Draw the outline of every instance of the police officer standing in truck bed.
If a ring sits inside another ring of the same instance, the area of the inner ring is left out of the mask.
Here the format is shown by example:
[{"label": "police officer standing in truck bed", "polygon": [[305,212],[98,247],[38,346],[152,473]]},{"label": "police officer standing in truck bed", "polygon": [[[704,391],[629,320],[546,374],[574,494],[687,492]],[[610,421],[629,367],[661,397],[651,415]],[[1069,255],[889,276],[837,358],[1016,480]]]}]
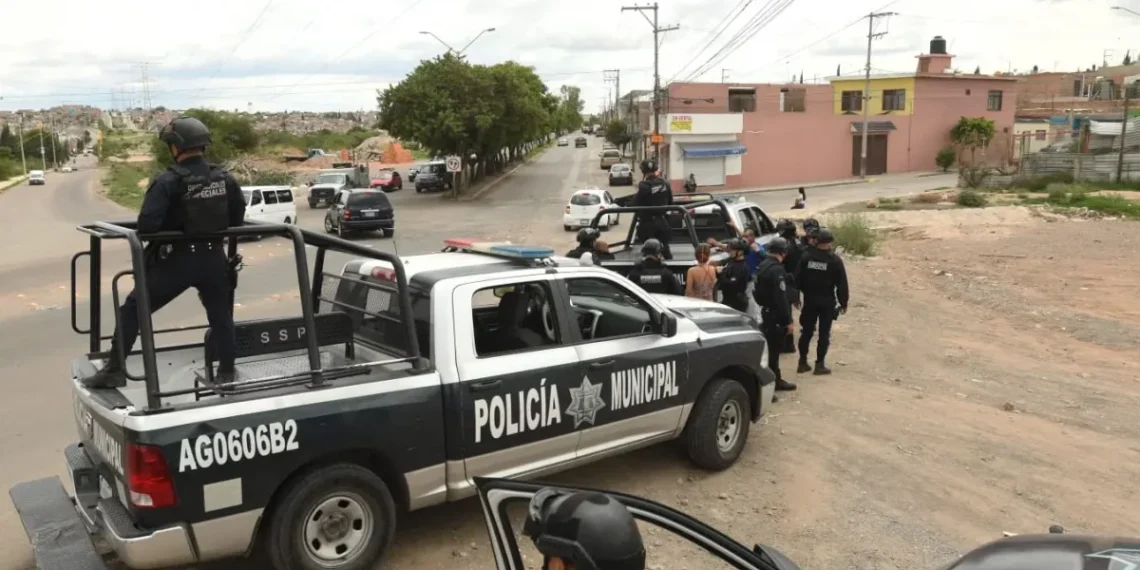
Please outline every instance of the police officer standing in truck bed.
[{"label": "police officer standing in truck bed", "polygon": [[[633,207],[664,206],[673,204],[672,192],[668,182],[659,175],[658,165],[655,157],[650,157],[641,162],[640,168],[644,176],[643,180],[639,183],[633,202]],[[669,245],[671,231],[666,216],[666,212],[638,212],[635,216],[638,240],[643,242],[649,239],[657,239],[661,244],[661,256],[667,260],[673,259]]]},{"label": "police officer standing in truck bed", "polygon": [[[178,231],[190,235],[214,233],[244,223],[245,203],[240,186],[228,172],[205,162],[203,151],[212,141],[209,130],[199,119],[181,116],[165,126],[159,133],[160,140],[167,145],[176,162],[155,179],[147,191],[139,214],[137,231],[141,234]],[[220,238],[148,244],[146,264],[147,290],[151,310],[156,312],[191,287],[196,288],[206,313],[219,363],[218,378],[223,381],[232,377],[236,352],[231,299],[230,269]],[[98,373],[83,382],[93,388],[109,388],[125,386],[124,363],[120,354],[128,354],[137,340],[139,325],[138,291],[134,290],[127,297],[119,311],[118,326],[111,343],[111,355]]]},{"label": "police officer standing in truck bed", "polygon": [[840,313],[845,313],[849,302],[849,294],[847,276],[843,262],[830,248],[835,238],[829,229],[822,228],[815,232],[815,246],[805,251],[795,274],[795,281],[803,297],[800,319],[801,331],[798,348],[800,355],[797,372],[802,373],[813,369],[808,363],[808,353],[817,322],[819,326],[819,334],[814,371],[815,375],[824,375],[832,373],[825,363],[830,341],[831,324]]}]

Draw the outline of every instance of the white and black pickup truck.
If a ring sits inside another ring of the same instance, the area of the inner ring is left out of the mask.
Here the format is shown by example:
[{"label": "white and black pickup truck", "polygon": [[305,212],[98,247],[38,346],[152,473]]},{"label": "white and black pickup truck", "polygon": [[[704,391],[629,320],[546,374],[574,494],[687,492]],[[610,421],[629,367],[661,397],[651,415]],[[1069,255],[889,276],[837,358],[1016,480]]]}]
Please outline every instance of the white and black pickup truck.
[{"label": "white and black pickup truck", "polygon": [[[397,513],[473,496],[475,477],[534,478],[676,438],[696,465],[712,470],[728,469],[742,453],[752,424],[769,411],[775,379],[765,367],[767,346],[750,317],[719,305],[685,298],[650,295],[611,271],[550,257],[554,250],[451,240],[443,252],[402,258],[291,226],[258,224],[224,230],[223,235],[278,235],[293,239],[301,299],[301,316],[237,323],[238,359],[236,379],[222,384],[215,379],[208,329],[203,343],[157,347],[150,318],[140,318],[143,350],[128,356],[128,370],[142,380],[120,389],[85,389],[80,382],[106,359],[97,302],[92,302],[91,327],[75,330],[90,335],[90,352],[74,361],[71,381],[78,438],[63,452],[76,495],[68,496],[57,476],[18,484],[9,492],[34,547],[40,569],[104,568],[92,534],[130,568],[159,568],[255,554],[281,569],[369,569],[382,557],[393,539]],[[100,241],[117,238],[129,241],[139,288],[145,289],[142,243],[129,224],[97,223],[80,228],[91,234],[91,248],[75,257],[91,257],[91,300],[100,300]],[[328,250],[359,256],[338,274],[323,271]],[[308,273],[306,245],[316,247],[313,273]],[[166,234],[142,237],[153,242],[177,238]],[[146,315],[149,301],[142,295],[139,314]]]}]

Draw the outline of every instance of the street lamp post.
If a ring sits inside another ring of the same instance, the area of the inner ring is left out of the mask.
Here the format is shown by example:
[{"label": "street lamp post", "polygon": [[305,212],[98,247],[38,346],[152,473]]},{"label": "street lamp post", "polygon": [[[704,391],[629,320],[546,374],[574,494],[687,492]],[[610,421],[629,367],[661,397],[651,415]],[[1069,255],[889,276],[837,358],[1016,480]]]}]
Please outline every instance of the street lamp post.
[{"label": "street lamp post", "polygon": [[471,45],[483,35],[489,32],[494,32],[497,28],[491,27],[482,30],[460,50],[456,50],[438,36],[430,31],[420,31],[420,35],[429,35],[435,39],[447,49],[449,53],[453,53],[457,56],[462,57],[463,55]]}]

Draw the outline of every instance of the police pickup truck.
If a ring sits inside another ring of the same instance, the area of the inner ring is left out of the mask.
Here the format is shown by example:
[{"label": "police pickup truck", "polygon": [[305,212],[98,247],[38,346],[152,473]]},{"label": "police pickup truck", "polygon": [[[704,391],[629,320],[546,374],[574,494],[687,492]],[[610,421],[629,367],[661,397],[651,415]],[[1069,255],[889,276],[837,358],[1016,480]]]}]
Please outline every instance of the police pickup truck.
[{"label": "police pickup truck", "polygon": [[[72,284],[80,258],[90,259],[90,325],[77,324],[73,287],[72,328],[89,338],[89,352],[73,361],[70,385],[79,438],[63,452],[75,496],[69,497],[57,476],[18,484],[9,491],[34,548],[39,569],[104,568],[90,535],[101,538],[128,568],[159,568],[248,555],[264,556],[276,569],[370,569],[392,543],[398,513],[473,496],[475,477],[533,478],[676,438],[696,465],[713,471],[729,468],[743,452],[751,424],[768,411],[775,390],[764,341],[750,317],[715,304],[686,298],[650,295],[611,271],[553,257],[552,249],[452,240],[441,253],[403,258],[293,226],[247,223],[214,236],[275,235],[292,239],[300,297],[300,317],[237,322],[237,371],[234,379],[216,377],[208,328],[202,342],[158,347],[150,315],[148,295],[139,295],[142,350],[127,355],[128,373],[139,380],[119,389],[87,389],[81,383],[107,358],[100,319],[102,241],[127,240],[134,270],[119,272],[110,283],[117,303],[120,277],[133,274],[138,291],[146,291],[143,244],[186,239],[176,234],[137,235],[132,224],[99,222],[79,228],[90,235],[90,248],[72,259]],[[330,251],[353,255],[339,275],[323,269]],[[228,239],[229,255],[236,254],[238,239]]]},{"label": "police pickup truck", "polygon": [[[637,217],[649,212],[666,216],[671,229],[670,249],[674,259],[664,261],[684,286],[688,268],[696,265],[695,250],[698,244],[707,243],[710,238],[723,242],[730,238],[738,237],[746,230],[752,229],[762,246],[776,236],[774,222],[755,204],[745,201],[739,196],[716,196],[706,193],[675,194],[673,206],[632,207],[633,195],[620,197],[615,200],[619,207],[605,209],[605,215],[633,212],[634,223],[629,224],[627,239],[610,243],[610,250],[615,259],[601,261],[602,266],[626,276],[641,258],[640,248],[641,242],[637,240]],[[727,253],[714,252],[712,259],[717,262],[727,260]],[[599,214],[591,223],[591,227],[605,226]]]}]

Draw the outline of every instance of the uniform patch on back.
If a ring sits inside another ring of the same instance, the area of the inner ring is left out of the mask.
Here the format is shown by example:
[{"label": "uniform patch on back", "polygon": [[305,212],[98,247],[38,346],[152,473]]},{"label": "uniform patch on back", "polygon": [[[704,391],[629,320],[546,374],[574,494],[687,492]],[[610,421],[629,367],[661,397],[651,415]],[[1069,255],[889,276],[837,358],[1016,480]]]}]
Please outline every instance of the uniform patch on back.
[{"label": "uniform patch on back", "polygon": [[806,264],[808,268],[814,270],[826,271],[828,268],[828,264],[825,262],[814,261],[810,261]]}]

